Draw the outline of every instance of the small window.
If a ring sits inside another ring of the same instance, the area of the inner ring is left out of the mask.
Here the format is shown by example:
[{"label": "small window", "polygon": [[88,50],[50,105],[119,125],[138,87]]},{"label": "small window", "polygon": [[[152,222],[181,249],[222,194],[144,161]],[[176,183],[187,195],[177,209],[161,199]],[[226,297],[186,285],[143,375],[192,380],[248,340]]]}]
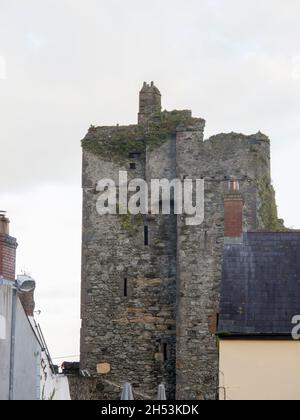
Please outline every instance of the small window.
[{"label": "small window", "polygon": [[130,168],[131,170],[135,170],[136,168],[136,163],[130,163]]},{"label": "small window", "polygon": [[149,230],[148,226],[144,226],[144,245],[147,246],[149,245]]},{"label": "small window", "polygon": [[129,279],[125,278],[124,279],[123,289],[124,297],[128,297],[128,280]]}]

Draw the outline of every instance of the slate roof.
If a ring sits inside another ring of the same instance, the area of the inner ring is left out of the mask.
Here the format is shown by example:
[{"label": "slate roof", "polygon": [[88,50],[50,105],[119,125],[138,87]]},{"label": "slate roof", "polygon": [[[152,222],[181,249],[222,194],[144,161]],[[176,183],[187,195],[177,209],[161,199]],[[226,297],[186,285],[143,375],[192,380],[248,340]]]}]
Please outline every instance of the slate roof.
[{"label": "slate roof", "polygon": [[300,231],[281,233],[269,233],[261,232],[245,233],[243,243],[225,243],[223,268],[221,286],[221,295],[219,325],[218,334],[231,335],[254,336],[259,335],[290,336],[293,326],[291,320],[296,315],[300,315]]}]

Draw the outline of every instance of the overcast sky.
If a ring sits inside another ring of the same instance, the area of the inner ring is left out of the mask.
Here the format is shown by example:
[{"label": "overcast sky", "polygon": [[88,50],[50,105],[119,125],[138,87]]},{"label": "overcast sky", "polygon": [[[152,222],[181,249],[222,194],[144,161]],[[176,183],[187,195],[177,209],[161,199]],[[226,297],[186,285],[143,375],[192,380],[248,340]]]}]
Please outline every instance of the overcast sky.
[{"label": "overcast sky", "polygon": [[0,0],[0,192],[0,209],[7,210],[12,222],[11,233],[18,238],[18,271],[27,270],[38,282],[36,298],[37,308],[43,310],[39,318],[52,354],[58,364],[66,357],[79,354],[79,333],[81,218],[81,153],[80,142],[90,124],[101,125],[135,123],[138,105],[138,93],[144,80],[155,81],[163,96],[163,107],[169,109],[193,109],[193,114],[207,120],[206,137],[216,133],[236,131],[251,134],[261,131],[269,135],[272,142],[272,176],[277,193],[280,215],[290,227],[300,227],[300,200],[298,193],[300,142],[300,0],[28,0]]}]

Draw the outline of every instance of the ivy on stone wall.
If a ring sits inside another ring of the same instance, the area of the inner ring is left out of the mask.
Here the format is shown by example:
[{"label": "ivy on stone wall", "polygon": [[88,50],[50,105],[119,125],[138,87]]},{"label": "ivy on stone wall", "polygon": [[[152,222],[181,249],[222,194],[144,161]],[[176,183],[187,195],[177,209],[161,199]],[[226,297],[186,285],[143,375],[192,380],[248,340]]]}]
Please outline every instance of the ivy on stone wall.
[{"label": "ivy on stone wall", "polygon": [[124,215],[119,215],[120,224],[122,229],[127,232],[130,236],[134,236],[137,232],[139,228],[143,223],[143,215],[141,214],[136,215],[132,215],[128,213]]},{"label": "ivy on stone wall", "polygon": [[187,111],[176,111],[169,112],[166,111],[153,115],[147,126],[140,125],[123,127],[116,127],[104,129],[98,129],[92,125],[87,135],[82,142],[83,149],[100,157],[115,160],[119,162],[128,159],[130,153],[138,153],[144,156],[147,145],[151,149],[158,147],[170,138],[170,136],[176,133],[177,128],[182,127],[187,127],[194,123],[195,119],[193,119]]},{"label": "ivy on stone wall", "polygon": [[102,130],[98,132],[98,128],[91,127],[86,137],[82,142],[82,146],[84,150],[100,157],[118,161],[128,159],[129,153],[139,153],[143,154],[145,150],[145,142],[143,133],[138,126],[129,126],[127,127],[117,127],[103,131]]},{"label": "ivy on stone wall", "polygon": [[169,112],[165,111],[161,113],[154,115],[152,119],[149,123],[145,134],[147,146],[148,146],[150,150],[160,146],[173,135],[175,135],[178,128],[186,128],[194,123],[196,121],[187,112],[183,111],[177,111],[176,110]]},{"label": "ivy on stone wall", "polygon": [[268,177],[265,176],[257,180],[258,191],[261,203],[260,212],[261,222],[261,226],[262,230],[277,231],[287,230],[286,229],[282,220],[278,219],[278,214],[275,195],[275,191]]}]

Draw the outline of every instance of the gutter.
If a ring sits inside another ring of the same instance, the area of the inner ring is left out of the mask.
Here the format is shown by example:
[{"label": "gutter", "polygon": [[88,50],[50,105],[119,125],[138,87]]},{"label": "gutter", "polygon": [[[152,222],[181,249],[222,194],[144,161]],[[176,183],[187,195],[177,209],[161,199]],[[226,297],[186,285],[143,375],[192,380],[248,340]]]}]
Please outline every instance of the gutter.
[{"label": "gutter", "polygon": [[276,341],[280,340],[285,341],[294,341],[292,335],[289,333],[255,333],[251,334],[243,333],[233,333],[219,332],[216,334],[219,339],[226,340],[268,340],[272,341],[272,340]]}]

